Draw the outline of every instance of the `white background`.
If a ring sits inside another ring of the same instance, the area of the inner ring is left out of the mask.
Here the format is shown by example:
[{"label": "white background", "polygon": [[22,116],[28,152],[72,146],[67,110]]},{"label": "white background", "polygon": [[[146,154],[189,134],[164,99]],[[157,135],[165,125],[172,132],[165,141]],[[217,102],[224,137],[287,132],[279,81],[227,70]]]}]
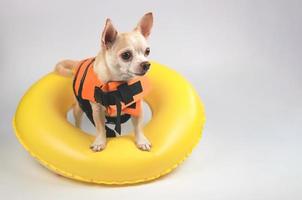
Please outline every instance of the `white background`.
[{"label": "white background", "polygon": [[[274,1],[264,0],[220,1],[216,0],[202,1],[64,1],[0,0],[0,88],[1,94],[0,115],[0,199],[173,199],[296,199],[302,199],[302,164],[301,160],[302,114],[302,70],[301,66],[302,52],[301,1]],[[95,54],[99,49],[100,35],[106,17],[110,17],[120,32],[132,29],[142,15],[148,11],[154,11],[155,23],[150,42],[152,58],[175,69],[181,73],[192,83],[203,100],[206,107],[207,121],[202,140],[186,162],[170,174],[158,180],[145,184],[122,187],[112,187],[80,183],[54,174],[38,164],[19,144],[12,131],[11,121],[18,102],[28,87],[45,74],[52,70],[56,62],[64,58],[82,59]]]}]

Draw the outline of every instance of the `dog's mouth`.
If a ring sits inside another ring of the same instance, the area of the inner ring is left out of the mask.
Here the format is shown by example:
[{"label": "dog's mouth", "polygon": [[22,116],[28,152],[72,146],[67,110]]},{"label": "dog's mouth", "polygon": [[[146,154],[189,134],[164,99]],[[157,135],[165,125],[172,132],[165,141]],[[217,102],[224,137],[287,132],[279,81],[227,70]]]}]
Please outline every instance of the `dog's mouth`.
[{"label": "dog's mouth", "polygon": [[140,73],[136,73],[129,70],[128,69],[128,74],[138,76],[142,76],[146,74],[146,72]]}]

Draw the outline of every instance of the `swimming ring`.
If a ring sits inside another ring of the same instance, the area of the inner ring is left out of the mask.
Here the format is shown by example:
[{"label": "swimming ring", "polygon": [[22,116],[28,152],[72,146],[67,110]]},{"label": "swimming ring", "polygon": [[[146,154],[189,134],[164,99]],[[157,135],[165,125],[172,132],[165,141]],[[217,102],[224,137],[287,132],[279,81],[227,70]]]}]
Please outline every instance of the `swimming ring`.
[{"label": "swimming ring", "polygon": [[95,153],[89,147],[94,138],[68,122],[66,116],[74,101],[72,87],[72,78],[63,77],[54,73],[48,74],[33,85],[25,94],[19,104],[13,120],[13,125],[17,137],[26,150],[42,164],[51,170],[63,176],[81,181],[104,184],[130,184],[153,180],[168,173],[178,166],[191,152],[200,139],[205,120],[204,108],[197,94],[190,84],[180,75],[173,70],[160,64],[153,62],[150,71],[147,75],[152,89],[144,99],[152,109],[152,119],[144,128],[144,132],[153,144],[150,152],[141,151],[135,146],[133,134],[109,139],[105,150]]}]

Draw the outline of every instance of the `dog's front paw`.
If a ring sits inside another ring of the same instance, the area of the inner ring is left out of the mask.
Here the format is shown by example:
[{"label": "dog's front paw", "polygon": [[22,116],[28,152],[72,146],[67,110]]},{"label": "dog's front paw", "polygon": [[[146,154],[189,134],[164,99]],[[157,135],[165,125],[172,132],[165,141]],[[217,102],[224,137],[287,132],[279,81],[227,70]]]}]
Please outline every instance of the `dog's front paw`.
[{"label": "dog's front paw", "polygon": [[139,135],[141,136],[136,137],[136,144],[138,148],[144,151],[150,151],[151,149],[151,144],[147,138],[143,135]]},{"label": "dog's front paw", "polygon": [[96,152],[103,151],[101,150],[105,149],[106,145],[106,137],[105,139],[101,137],[97,137],[93,143],[91,144],[90,149]]}]

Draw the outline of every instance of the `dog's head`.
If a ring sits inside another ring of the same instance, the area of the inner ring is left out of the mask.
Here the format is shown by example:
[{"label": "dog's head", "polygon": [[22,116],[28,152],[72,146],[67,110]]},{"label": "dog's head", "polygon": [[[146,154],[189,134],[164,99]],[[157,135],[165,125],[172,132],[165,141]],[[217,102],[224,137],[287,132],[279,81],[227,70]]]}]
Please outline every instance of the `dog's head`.
[{"label": "dog's head", "polygon": [[124,33],[118,33],[118,32],[113,25],[110,19],[107,19],[102,35],[102,48],[106,62],[112,76],[117,81],[126,81],[137,76],[141,76],[145,74],[150,68],[150,64],[147,58],[150,52],[150,48],[147,43],[147,38],[149,37],[153,23],[153,17],[152,13],[146,13],[139,22],[133,31]]}]

